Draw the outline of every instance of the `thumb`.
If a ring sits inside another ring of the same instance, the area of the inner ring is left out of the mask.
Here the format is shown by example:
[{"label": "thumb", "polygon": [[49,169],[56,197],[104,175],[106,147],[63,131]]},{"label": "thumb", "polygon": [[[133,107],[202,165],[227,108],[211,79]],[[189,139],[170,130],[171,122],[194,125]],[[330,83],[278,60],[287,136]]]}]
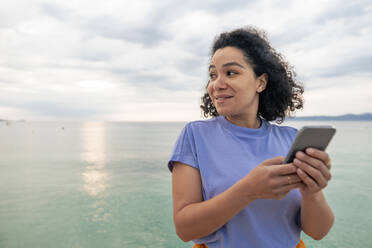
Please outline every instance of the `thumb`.
[{"label": "thumb", "polygon": [[278,165],[282,163],[283,162],[285,158],[282,156],[276,156],[278,157],[274,157],[263,161],[260,165],[263,166],[274,165]]}]

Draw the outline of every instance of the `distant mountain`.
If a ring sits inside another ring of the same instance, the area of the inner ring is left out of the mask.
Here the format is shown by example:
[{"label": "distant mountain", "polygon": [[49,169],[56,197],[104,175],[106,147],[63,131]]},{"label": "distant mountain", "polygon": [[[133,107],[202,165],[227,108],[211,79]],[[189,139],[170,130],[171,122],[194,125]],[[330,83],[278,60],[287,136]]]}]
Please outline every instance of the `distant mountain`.
[{"label": "distant mountain", "polygon": [[365,113],[363,114],[348,114],[337,116],[313,116],[295,117],[291,117],[287,119],[293,121],[300,120],[319,121],[372,121],[372,113]]},{"label": "distant mountain", "polygon": [[0,119],[0,122],[26,122],[26,120],[14,120]]}]

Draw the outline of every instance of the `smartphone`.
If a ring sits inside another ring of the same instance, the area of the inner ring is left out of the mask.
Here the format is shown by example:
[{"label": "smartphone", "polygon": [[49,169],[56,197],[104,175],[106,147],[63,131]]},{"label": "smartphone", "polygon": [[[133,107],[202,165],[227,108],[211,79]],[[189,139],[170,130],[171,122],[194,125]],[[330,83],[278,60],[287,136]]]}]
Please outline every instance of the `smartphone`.
[{"label": "smartphone", "polygon": [[323,151],[325,150],[333,137],[336,131],[335,127],[331,126],[304,126],[299,130],[283,163],[290,163],[294,160],[296,152],[301,151],[305,151],[305,149],[309,147],[316,148]]}]

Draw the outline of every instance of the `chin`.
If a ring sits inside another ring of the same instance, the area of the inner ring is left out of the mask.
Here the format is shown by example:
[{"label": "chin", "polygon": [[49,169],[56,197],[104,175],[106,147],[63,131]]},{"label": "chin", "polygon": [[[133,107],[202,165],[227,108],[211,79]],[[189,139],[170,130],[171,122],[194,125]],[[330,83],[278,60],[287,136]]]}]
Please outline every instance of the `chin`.
[{"label": "chin", "polygon": [[222,116],[228,116],[232,114],[232,111],[227,110],[229,109],[220,108],[216,108],[219,115]]}]

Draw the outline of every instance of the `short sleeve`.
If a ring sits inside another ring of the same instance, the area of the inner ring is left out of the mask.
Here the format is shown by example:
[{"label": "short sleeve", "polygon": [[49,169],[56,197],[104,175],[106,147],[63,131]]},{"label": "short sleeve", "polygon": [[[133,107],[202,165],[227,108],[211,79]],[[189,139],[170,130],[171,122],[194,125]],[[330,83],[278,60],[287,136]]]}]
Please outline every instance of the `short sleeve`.
[{"label": "short sleeve", "polygon": [[168,163],[168,167],[171,172],[172,172],[174,164],[172,163],[176,162],[180,162],[188,165],[193,167],[199,170],[199,166],[197,160],[197,155],[195,145],[195,141],[191,126],[190,124],[187,124],[183,129],[175,144],[171,157]]}]

